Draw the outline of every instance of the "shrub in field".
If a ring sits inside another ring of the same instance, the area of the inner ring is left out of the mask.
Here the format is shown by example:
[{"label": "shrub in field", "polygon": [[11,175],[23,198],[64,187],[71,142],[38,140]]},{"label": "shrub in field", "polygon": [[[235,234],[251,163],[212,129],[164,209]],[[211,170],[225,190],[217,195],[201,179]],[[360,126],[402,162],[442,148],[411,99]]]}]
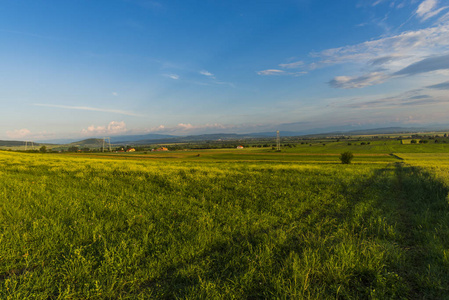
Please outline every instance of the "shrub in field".
[{"label": "shrub in field", "polygon": [[353,153],[348,151],[348,152],[341,153],[340,158],[340,159],[343,165],[344,164],[350,164],[352,160],[354,155],[353,154]]}]

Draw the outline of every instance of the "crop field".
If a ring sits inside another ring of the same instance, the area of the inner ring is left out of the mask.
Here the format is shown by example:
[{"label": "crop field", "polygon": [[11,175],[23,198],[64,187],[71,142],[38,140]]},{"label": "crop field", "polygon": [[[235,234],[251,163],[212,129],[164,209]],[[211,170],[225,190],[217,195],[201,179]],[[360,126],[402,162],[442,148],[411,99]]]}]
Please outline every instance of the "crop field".
[{"label": "crop field", "polygon": [[312,153],[334,153],[338,154],[345,151],[350,151],[356,153],[363,154],[384,153],[382,154],[399,153],[449,153],[449,143],[436,143],[432,140],[426,144],[402,144],[400,140],[376,141],[372,141],[362,140],[358,141],[350,140],[351,141],[329,142],[306,144],[301,144],[293,148],[288,148],[282,151],[289,152]]},{"label": "crop field", "polygon": [[449,296],[449,209],[447,196],[449,189],[449,154],[427,152],[431,146],[441,153],[447,145],[404,145],[421,151],[404,151],[389,155],[387,150],[355,152],[353,164],[340,165],[337,150],[310,151],[317,146],[304,145],[282,153],[263,151],[207,151],[148,154],[36,154],[0,152],[0,299],[353,299],[443,299]]}]

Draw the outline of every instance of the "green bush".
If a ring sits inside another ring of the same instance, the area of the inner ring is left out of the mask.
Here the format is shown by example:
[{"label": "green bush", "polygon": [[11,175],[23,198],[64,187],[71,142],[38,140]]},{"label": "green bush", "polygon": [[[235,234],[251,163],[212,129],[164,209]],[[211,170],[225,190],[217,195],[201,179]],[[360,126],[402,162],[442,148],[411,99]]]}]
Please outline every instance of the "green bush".
[{"label": "green bush", "polygon": [[341,153],[340,158],[340,159],[343,165],[344,164],[350,164],[354,156],[353,153],[348,151],[348,152]]}]

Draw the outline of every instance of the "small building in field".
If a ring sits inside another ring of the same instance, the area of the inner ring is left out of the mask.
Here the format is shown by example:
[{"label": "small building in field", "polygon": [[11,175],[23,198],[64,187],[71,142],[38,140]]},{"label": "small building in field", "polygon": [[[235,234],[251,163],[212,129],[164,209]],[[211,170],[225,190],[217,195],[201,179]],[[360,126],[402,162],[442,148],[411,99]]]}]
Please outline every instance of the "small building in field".
[{"label": "small building in field", "polygon": [[168,151],[168,148],[164,147],[161,147],[154,150],[155,151]]},{"label": "small building in field", "polygon": [[135,148],[129,148],[125,151],[128,152],[135,152],[136,151]]},{"label": "small building in field", "polygon": [[235,148],[239,149],[243,149],[245,148],[241,145],[240,145]]}]

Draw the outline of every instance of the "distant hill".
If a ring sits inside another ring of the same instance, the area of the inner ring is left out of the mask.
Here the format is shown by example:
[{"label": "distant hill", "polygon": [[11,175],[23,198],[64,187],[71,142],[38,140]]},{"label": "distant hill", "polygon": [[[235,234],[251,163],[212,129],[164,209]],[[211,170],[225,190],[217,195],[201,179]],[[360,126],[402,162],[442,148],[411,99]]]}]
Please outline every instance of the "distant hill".
[{"label": "distant hill", "polygon": [[177,136],[160,134],[147,134],[145,135],[130,135],[116,136],[112,136],[110,137],[111,141],[111,143],[118,143],[116,144],[122,143],[139,141],[144,140],[157,140],[166,139],[177,138]]},{"label": "distant hill", "polygon": [[344,135],[348,136],[355,135],[371,135],[394,134],[404,134],[409,133],[424,132],[429,131],[429,129],[421,128],[414,128],[394,127],[389,127],[385,128],[382,128],[366,129],[347,131],[339,131],[317,134],[321,136],[340,135]]},{"label": "distant hill", "polygon": [[379,128],[373,129],[359,130],[355,130],[347,132],[346,134],[353,135],[363,135],[368,134],[366,135],[373,134],[384,134],[403,133],[407,133],[424,131],[426,129],[420,128],[413,128],[393,127],[390,127],[386,128]]},{"label": "distant hill", "polygon": [[103,143],[103,139],[94,138],[90,138],[90,139],[81,140],[81,141],[74,142],[67,144],[63,145],[66,147],[70,147],[89,148],[97,148],[102,147]]},{"label": "distant hill", "polygon": [[[150,139],[153,140],[161,139],[174,138],[178,136],[159,134],[146,134],[144,135],[126,135],[114,136],[110,136],[111,143],[122,144],[120,143],[133,142],[140,140]],[[67,138],[65,139],[40,140],[38,141],[42,143],[65,144],[78,143],[80,139],[75,139]],[[98,137],[94,139],[103,140],[103,137]]]},{"label": "distant hill", "polygon": [[[219,141],[235,141],[251,139],[276,138],[276,132],[261,132],[259,133],[250,133],[246,134],[226,133],[206,134],[198,135],[182,136],[160,135],[158,134],[129,136],[111,137],[111,143],[115,145],[119,144],[123,145],[127,144],[136,145],[163,144],[196,142]],[[299,132],[287,131],[280,131],[281,137],[320,137],[344,135],[348,136],[353,135],[361,135],[380,134],[423,132],[424,128],[413,128],[390,127],[386,128],[380,128],[359,130],[311,133],[308,131]],[[103,143],[103,139],[86,139],[88,140],[78,141],[65,146],[71,146],[95,148],[101,147]],[[138,139],[142,137],[146,137],[146,139]]]},{"label": "distant hill", "polygon": [[218,133],[216,134],[211,134],[195,135],[179,137],[174,137],[163,139],[148,139],[136,141],[135,143],[138,144],[171,143],[199,142],[214,141],[229,141],[247,139],[253,138],[257,138],[257,136],[246,134],[237,134],[233,133],[229,134],[225,133]]},{"label": "distant hill", "polygon": [[[10,141],[0,140],[0,146],[6,147],[10,147],[25,146],[26,141]],[[34,143],[34,147],[35,146],[41,145],[38,143]],[[29,142],[28,141],[28,146],[31,147],[31,143]]]},{"label": "distant hill", "polygon": [[[158,144],[181,143],[196,142],[219,141],[236,141],[250,139],[261,139],[265,138],[270,139],[276,137],[276,131],[270,132],[260,132],[243,134],[231,133],[222,133],[180,136],[157,134],[110,136],[111,144],[118,145],[141,145]],[[330,128],[317,128],[301,131],[280,131],[281,137],[305,137],[305,138],[334,136],[343,135],[347,136],[356,135],[371,135],[394,134],[437,131],[445,131],[449,126],[437,125],[425,127],[398,127],[370,128],[354,130],[346,130],[350,127]],[[70,139],[50,140],[55,144],[60,141],[59,145],[63,147],[70,147],[75,146],[81,148],[100,148],[103,144],[103,138],[90,138],[81,141]],[[25,141],[0,141],[0,147],[16,147],[25,145]],[[44,144],[40,140],[35,146]],[[47,145],[51,141],[47,141]]]}]

